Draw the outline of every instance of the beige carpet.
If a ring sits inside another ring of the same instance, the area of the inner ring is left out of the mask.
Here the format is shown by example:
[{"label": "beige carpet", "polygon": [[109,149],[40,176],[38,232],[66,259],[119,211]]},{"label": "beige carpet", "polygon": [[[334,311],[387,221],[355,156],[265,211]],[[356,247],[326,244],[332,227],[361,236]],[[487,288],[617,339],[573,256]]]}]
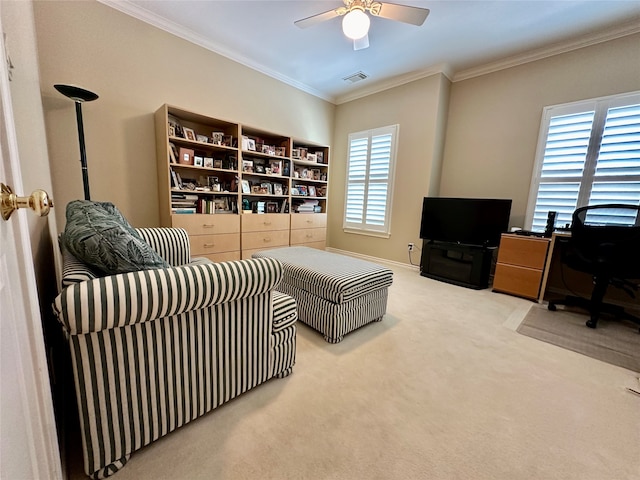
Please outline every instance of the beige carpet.
[{"label": "beige carpet", "polygon": [[529,312],[517,330],[521,334],[562,347],[605,362],[632,370],[640,373],[640,334],[636,325],[609,320],[605,317],[599,320],[597,329],[591,329],[585,326],[588,316],[583,313],[578,313],[558,310],[554,312],[549,311],[546,307],[535,305]]},{"label": "beige carpet", "polygon": [[[331,345],[303,324],[299,326],[297,360],[292,376],[270,381],[132,455],[128,465],[112,478],[116,480],[145,479],[285,480],[420,479],[449,480],[591,480],[640,478],[640,398],[626,388],[640,389],[636,373],[518,334],[515,330],[531,306],[531,302],[487,290],[475,291],[421,277],[416,270],[395,266],[386,319],[347,335],[342,343]],[[82,478],[82,466],[72,465],[72,478]]]}]

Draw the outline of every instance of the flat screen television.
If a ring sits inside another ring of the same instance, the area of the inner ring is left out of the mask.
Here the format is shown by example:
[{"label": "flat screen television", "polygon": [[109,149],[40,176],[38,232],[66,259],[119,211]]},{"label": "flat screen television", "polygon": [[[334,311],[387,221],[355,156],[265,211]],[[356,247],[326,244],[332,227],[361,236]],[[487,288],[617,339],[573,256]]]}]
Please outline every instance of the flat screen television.
[{"label": "flat screen television", "polygon": [[442,197],[424,197],[420,233],[420,238],[432,241],[454,243],[465,245],[492,247],[498,246],[501,234],[508,231],[509,220],[512,200],[506,199],[446,198]]}]

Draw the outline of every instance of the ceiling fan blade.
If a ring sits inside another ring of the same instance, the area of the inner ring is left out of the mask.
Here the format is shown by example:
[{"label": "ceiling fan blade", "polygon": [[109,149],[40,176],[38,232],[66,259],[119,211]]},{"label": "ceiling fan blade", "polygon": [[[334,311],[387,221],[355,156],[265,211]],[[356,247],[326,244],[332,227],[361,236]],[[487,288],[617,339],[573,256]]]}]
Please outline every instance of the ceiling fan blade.
[{"label": "ceiling fan blade", "polygon": [[430,10],[428,9],[382,2],[380,10],[376,13],[371,13],[380,17],[411,24],[418,26],[423,24],[430,12]]},{"label": "ceiling fan blade", "polygon": [[329,20],[344,14],[339,12],[344,8],[332,10],[295,21],[294,24],[300,28],[307,28],[327,20]]},{"label": "ceiling fan blade", "polygon": [[365,49],[369,47],[369,41],[368,34],[363,37],[359,39],[355,39],[354,42],[354,49],[355,51]]}]

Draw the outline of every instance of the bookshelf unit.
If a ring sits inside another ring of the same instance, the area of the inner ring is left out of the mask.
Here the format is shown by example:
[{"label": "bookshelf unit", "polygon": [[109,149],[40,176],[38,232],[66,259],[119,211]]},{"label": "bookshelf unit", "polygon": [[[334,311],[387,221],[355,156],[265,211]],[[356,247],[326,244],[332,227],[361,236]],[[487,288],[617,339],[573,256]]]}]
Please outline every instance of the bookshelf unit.
[{"label": "bookshelf unit", "polygon": [[304,245],[324,249],[326,244],[326,216],[329,167],[329,147],[232,122],[206,116],[164,104],[155,113],[159,204],[161,225],[185,228],[190,235],[193,256],[205,256],[214,261],[232,260],[250,257],[253,253],[262,249],[291,245]]}]

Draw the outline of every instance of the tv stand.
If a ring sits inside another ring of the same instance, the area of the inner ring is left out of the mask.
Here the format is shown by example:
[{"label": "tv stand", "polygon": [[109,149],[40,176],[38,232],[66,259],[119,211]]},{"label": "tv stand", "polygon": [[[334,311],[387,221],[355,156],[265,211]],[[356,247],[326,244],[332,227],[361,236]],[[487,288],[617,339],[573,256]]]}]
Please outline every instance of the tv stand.
[{"label": "tv stand", "polygon": [[492,262],[497,247],[491,247],[468,245],[463,245],[455,243],[437,242],[423,240],[423,245],[420,266],[420,274],[426,277],[461,286],[474,289],[481,289],[488,288]]}]

